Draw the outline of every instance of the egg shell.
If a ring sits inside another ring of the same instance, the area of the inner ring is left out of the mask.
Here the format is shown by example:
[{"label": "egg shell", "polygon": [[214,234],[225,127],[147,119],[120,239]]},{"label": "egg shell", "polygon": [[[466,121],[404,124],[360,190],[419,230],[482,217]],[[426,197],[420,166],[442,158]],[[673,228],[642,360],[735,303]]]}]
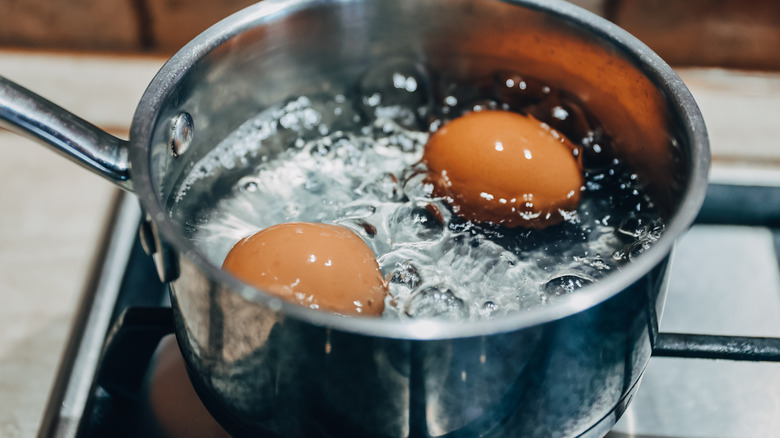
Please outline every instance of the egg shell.
[{"label": "egg shell", "polygon": [[249,284],[281,298],[310,308],[330,311],[345,315],[381,315],[387,290],[376,259],[372,251],[360,237],[345,227],[316,223],[285,223],[266,228],[239,241],[231,250],[223,263],[223,268]]},{"label": "egg shell", "polygon": [[507,111],[488,110],[468,113],[446,124],[432,135],[425,148],[423,160],[429,171],[427,181],[433,185],[434,195],[446,197],[456,213],[469,220],[481,223],[492,223],[510,227],[543,228],[561,222],[567,212],[577,208],[583,183],[583,176],[577,156],[577,148],[561,134],[535,118]]}]

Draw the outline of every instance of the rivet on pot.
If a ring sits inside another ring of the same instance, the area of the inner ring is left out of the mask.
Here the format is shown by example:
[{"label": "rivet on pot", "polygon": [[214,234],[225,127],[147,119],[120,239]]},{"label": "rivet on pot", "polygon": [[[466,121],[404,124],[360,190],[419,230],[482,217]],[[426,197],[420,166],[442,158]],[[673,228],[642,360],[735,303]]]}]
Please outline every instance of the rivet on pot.
[{"label": "rivet on pot", "polygon": [[154,238],[154,233],[151,222],[151,218],[147,215],[147,217],[141,223],[139,227],[139,237],[142,247],[144,251],[147,255],[152,256],[157,250]]},{"label": "rivet on pot", "polygon": [[184,154],[190,145],[193,135],[194,123],[190,114],[186,112],[183,112],[172,119],[169,144],[172,155],[176,158]]}]

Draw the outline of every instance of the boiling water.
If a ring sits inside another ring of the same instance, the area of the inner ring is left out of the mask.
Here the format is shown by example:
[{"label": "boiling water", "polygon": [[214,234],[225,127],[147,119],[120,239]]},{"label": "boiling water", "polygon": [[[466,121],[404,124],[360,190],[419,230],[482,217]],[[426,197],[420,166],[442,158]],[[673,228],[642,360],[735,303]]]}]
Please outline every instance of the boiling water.
[{"label": "boiling water", "polygon": [[[534,79],[508,71],[466,82],[430,75],[417,64],[392,61],[366,72],[353,95],[300,96],[268,109],[246,122],[199,162],[181,186],[178,196],[181,201],[207,176],[240,168],[242,176],[218,203],[187,222],[186,229],[193,241],[216,264],[220,264],[232,246],[240,239],[270,225],[286,222],[324,222],[342,225],[358,233],[373,250],[390,287],[384,316],[390,318],[440,318],[464,320],[495,317],[534,308],[573,292],[614,271],[656,242],[664,227],[633,173],[611,152],[613,145],[595,119],[582,108],[574,97]],[[569,137],[581,150],[585,179],[580,206],[563,223],[540,230],[512,229],[468,222],[455,215],[443,199],[431,196],[432,187],[424,183],[425,169],[419,162],[429,133],[463,112],[497,107],[533,115]]]}]

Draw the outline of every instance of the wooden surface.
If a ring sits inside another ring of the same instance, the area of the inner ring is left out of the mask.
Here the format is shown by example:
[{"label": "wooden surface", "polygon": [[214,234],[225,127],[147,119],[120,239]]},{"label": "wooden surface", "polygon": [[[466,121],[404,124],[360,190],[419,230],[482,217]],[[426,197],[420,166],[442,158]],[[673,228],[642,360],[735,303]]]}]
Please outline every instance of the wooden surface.
[{"label": "wooden surface", "polygon": [[[106,218],[107,210],[115,189],[108,183],[28,139],[0,129],[0,301],[0,438],[33,437],[37,431],[72,322]],[[0,51],[0,74],[18,82],[106,129],[120,135],[127,131],[136,105],[144,89],[162,63],[163,59],[102,57],[58,54],[27,54]]]},{"label": "wooden surface", "polygon": [[612,1],[606,12],[609,18],[641,40],[670,63],[700,66],[717,66],[737,68],[780,70],[780,2],[773,0],[689,0],[680,1],[659,0],[621,0]]},{"label": "wooden surface", "polygon": [[[0,130],[0,281],[0,425],[0,437],[33,437],[37,431],[53,380],[92,259],[113,191],[112,186],[33,142]],[[164,60],[160,58],[107,56],[0,51],[0,73],[34,90],[104,128],[120,134],[127,129],[136,105],[144,89]],[[711,135],[716,174],[731,168],[742,168],[754,175],[780,176],[780,139],[775,122],[780,104],[780,74],[688,69],[679,71],[701,105]]]},{"label": "wooden surface", "polygon": [[777,127],[780,108],[780,73],[773,73],[701,68],[702,69],[678,69],[678,73],[691,90],[705,118],[715,162],[721,164],[745,162],[757,165],[780,166],[780,132]]}]

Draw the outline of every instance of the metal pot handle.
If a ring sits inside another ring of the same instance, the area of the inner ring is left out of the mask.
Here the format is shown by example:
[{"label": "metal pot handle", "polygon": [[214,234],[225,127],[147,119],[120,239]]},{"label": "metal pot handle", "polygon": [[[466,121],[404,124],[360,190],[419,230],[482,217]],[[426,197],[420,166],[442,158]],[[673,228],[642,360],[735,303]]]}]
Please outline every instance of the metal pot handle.
[{"label": "metal pot handle", "polygon": [[[700,224],[734,225],[745,226],[760,226],[775,229],[780,228],[780,188],[772,186],[749,186],[712,183],[708,185],[706,197],[695,223]],[[653,357],[670,357],[765,362],[780,362],[780,338],[711,335],[682,333],[659,333],[654,341]]]},{"label": "metal pot handle", "polygon": [[129,173],[128,142],[106,132],[55,104],[5,78],[0,75],[0,126],[38,141],[85,168],[101,176],[127,191],[133,191]]}]

